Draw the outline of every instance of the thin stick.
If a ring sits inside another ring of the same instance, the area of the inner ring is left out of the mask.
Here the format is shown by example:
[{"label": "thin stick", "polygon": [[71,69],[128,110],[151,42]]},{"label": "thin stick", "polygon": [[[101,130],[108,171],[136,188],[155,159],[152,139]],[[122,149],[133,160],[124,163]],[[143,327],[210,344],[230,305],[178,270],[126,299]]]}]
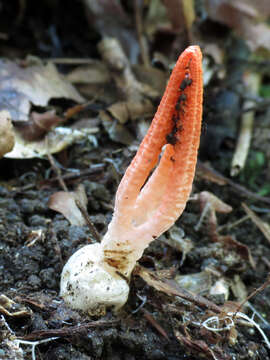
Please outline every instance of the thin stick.
[{"label": "thin stick", "polygon": [[270,197],[264,197],[257,194],[249,190],[228,178],[223,175],[216,170],[207,165],[204,164],[198,160],[197,165],[197,169],[200,170],[204,173],[203,174],[214,176],[216,180],[215,181],[221,181],[225,184],[228,184],[233,188],[239,192],[250,198],[254,199],[270,204]]},{"label": "thin stick", "polygon": [[47,155],[48,159],[53,169],[56,174],[57,179],[60,185],[65,192],[68,192],[68,189],[62,177],[60,168],[56,166],[56,164],[52,155],[51,155],[48,150]]},{"label": "thin stick", "polygon": [[92,235],[95,239],[96,241],[100,242],[101,240],[101,238],[99,234],[91,220],[86,210],[78,199],[76,199],[75,202],[77,206],[81,212],[85,220],[90,231]]},{"label": "thin stick", "polygon": [[150,67],[150,62],[148,50],[146,41],[143,32],[143,27],[141,9],[143,2],[142,0],[136,0],[134,3],[135,12],[135,16],[136,28],[139,44],[141,53],[142,60],[145,67]]},{"label": "thin stick", "polygon": [[258,293],[263,291],[267,287],[270,285],[270,275],[268,275],[268,277],[266,281],[258,288],[254,290],[251,294],[247,296],[247,298],[242,301],[234,313],[234,318],[240,310],[246,302],[247,302],[253,297],[255,297]]},{"label": "thin stick", "polygon": [[270,242],[270,228],[268,224],[263,222],[245,203],[243,203],[241,204],[247,214],[264,235],[266,239]]},{"label": "thin stick", "polygon": [[[232,161],[231,168],[231,176],[235,176],[239,174],[240,171],[244,168],[249,150],[251,139],[253,127],[254,117],[254,111],[250,111],[243,114],[241,121],[241,126],[236,148]],[[251,94],[256,95],[258,92],[259,87],[261,78],[259,74],[251,73],[246,75],[245,80],[247,89]],[[254,103],[248,100],[244,104],[243,108],[248,109]]]}]

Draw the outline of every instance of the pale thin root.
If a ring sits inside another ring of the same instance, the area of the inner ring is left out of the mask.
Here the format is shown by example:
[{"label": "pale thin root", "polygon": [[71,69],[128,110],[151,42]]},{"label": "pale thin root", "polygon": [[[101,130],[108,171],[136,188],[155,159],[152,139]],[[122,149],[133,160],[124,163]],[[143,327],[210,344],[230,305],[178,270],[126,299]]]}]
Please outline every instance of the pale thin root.
[{"label": "pale thin root", "polygon": [[[258,323],[257,324],[251,316],[251,318],[245,314],[241,312],[228,312],[226,316],[222,318],[217,317],[219,316],[214,316],[210,317],[204,321],[201,325],[207,329],[207,330],[215,332],[220,332],[228,330],[229,330],[236,325],[235,324],[234,319],[242,319],[246,320],[246,321],[257,329],[263,338],[268,348],[270,349],[270,343],[266,335]],[[231,322],[225,326],[220,326],[220,322],[222,321],[226,321],[227,319]],[[213,324],[212,326],[210,325]]]},{"label": "pale thin root", "polygon": [[32,347],[32,360],[36,360],[35,351],[35,347],[40,344],[52,341],[57,339],[60,337],[51,337],[46,339],[35,341],[29,341],[17,339],[14,340],[15,343],[19,345],[22,344],[27,345],[31,345]]}]

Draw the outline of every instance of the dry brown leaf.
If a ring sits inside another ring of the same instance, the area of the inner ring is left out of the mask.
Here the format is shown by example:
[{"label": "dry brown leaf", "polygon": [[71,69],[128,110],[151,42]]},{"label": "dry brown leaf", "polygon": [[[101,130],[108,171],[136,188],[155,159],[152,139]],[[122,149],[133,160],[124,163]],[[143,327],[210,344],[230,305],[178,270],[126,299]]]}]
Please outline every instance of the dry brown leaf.
[{"label": "dry brown leaf", "polygon": [[[185,347],[193,354],[195,354],[197,357],[199,353],[203,358],[214,360],[228,360],[230,359],[228,355],[224,354],[224,351],[220,348],[216,346],[213,351],[211,348],[206,342],[202,340],[198,340],[194,339],[194,340],[190,337],[185,336],[180,333],[180,331],[176,330],[175,335],[179,342]],[[210,336],[208,333],[208,337],[210,338]]]},{"label": "dry brown leaf", "polygon": [[80,185],[75,192],[70,192],[60,191],[55,193],[51,196],[48,204],[49,208],[56,211],[61,213],[71,224],[71,225],[82,226],[86,225],[86,221],[81,212],[78,208],[75,201],[79,200],[80,204],[86,209],[87,205],[87,197],[83,185]]},{"label": "dry brown leaf", "polygon": [[94,28],[98,32],[104,37],[114,37],[120,42],[122,47],[125,51],[132,63],[137,62],[137,58],[139,55],[139,47],[134,27],[131,26],[132,22],[131,19],[119,0],[84,0],[86,16],[90,25],[90,28]]},{"label": "dry brown leaf", "polygon": [[223,295],[225,300],[228,300],[229,296],[229,284],[224,278],[220,278],[213,284],[209,292],[210,295],[215,295],[213,296],[219,295]]},{"label": "dry brown leaf", "polygon": [[186,29],[190,29],[195,19],[194,4],[193,0],[163,0],[163,2],[166,7],[172,26],[173,30],[180,32]]},{"label": "dry brown leaf", "polygon": [[197,294],[208,293],[212,285],[212,277],[210,272],[208,271],[202,271],[202,272],[190,274],[182,275],[177,275],[175,276],[175,280],[181,288],[183,288],[193,293],[193,294]]},{"label": "dry brown leaf", "polygon": [[79,103],[85,101],[84,99],[77,91],[63,76],[59,74],[56,68],[52,63],[48,63],[46,66],[38,65],[31,66],[27,68],[22,68],[10,61],[0,61],[0,107],[9,111],[13,120],[28,120],[28,115],[30,110],[31,104],[42,106],[46,106],[51,98],[67,98],[79,102]]},{"label": "dry brown leaf", "polygon": [[207,181],[215,183],[221,186],[227,185],[228,183],[225,177],[219,174],[213,169],[209,166],[202,163],[203,162],[198,161],[196,169],[196,175],[197,175],[201,178]]},{"label": "dry brown leaf", "polygon": [[229,235],[225,235],[227,236],[220,236],[218,237],[218,241],[224,244],[224,246],[228,248],[230,251],[234,251],[244,260],[248,261],[253,269],[257,268],[256,267],[256,265],[251,254],[250,249],[246,245],[241,243],[236,240],[231,236]]},{"label": "dry brown leaf", "polygon": [[232,211],[232,207],[224,202],[215,195],[212,193],[207,191],[203,191],[199,193],[194,195],[194,199],[198,199],[203,209],[207,205],[211,207],[211,209],[218,213],[228,213]]},{"label": "dry brown leaf", "polygon": [[15,138],[15,145],[11,152],[5,154],[5,158],[26,159],[39,157],[41,158],[45,156],[49,153],[51,154],[59,152],[76,141],[86,138],[93,141],[94,145],[97,143],[95,138],[92,134],[99,132],[97,128],[84,129],[81,131],[75,129],[63,127],[58,127],[48,133],[44,139],[32,141],[28,141],[22,138],[21,134],[14,128]]},{"label": "dry brown leaf", "polygon": [[242,206],[247,214],[251,219],[255,225],[259,228],[269,242],[270,242],[270,228],[269,224],[265,223],[244,203],[242,203]]},{"label": "dry brown leaf", "polygon": [[178,285],[176,281],[160,277],[157,273],[148,270],[138,265],[137,265],[134,271],[135,274],[140,276],[148,285],[153,287],[157,290],[171,296],[178,296],[186,300],[199,305],[200,306],[211,310],[219,314],[220,309],[217,305],[203,297],[202,296],[193,294],[182,288]]},{"label": "dry brown leaf", "polygon": [[63,122],[63,119],[56,115],[55,114],[55,110],[51,110],[44,113],[40,113],[34,112],[31,113],[29,121],[25,122],[20,121],[16,124],[18,124],[17,129],[21,134],[24,139],[31,141],[37,140],[41,138],[53,128]]},{"label": "dry brown leaf", "polygon": [[147,100],[141,101],[134,102],[136,101],[134,101],[118,102],[114,104],[107,108],[107,111],[116,119],[122,124],[126,123],[129,120],[133,120],[137,119],[141,116],[149,116],[153,115],[154,109],[153,103],[146,99]]},{"label": "dry brown leaf", "polygon": [[12,318],[13,317],[17,318],[18,317],[28,317],[32,315],[32,311],[24,306],[20,304],[16,303],[5,295],[1,293],[0,298],[0,313],[4,315]]},{"label": "dry brown leaf", "polygon": [[263,49],[270,51],[270,27],[265,23],[262,22],[266,20],[270,13],[270,2],[266,0],[262,1],[242,0],[234,1],[236,0],[206,0],[205,4],[209,15],[212,20],[221,22],[234,29],[239,36],[245,38],[248,45],[252,51]]},{"label": "dry brown leaf", "polygon": [[105,111],[101,110],[99,114],[99,116],[102,121],[102,123],[109,136],[113,141],[121,143],[126,145],[130,145],[134,140],[134,137],[127,127],[115,120],[113,120],[111,116]]},{"label": "dry brown leaf", "polygon": [[81,66],[76,68],[72,71],[66,76],[66,79],[72,83],[81,84],[103,84],[109,82],[110,78],[110,75],[106,65],[99,61],[93,61],[93,64],[85,66]]},{"label": "dry brown leaf", "polygon": [[236,274],[231,282],[230,287],[234,295],[238,302],[242,302],[241,303],[246,300],[248,296],[248,292],[246,286],[238,274]]},{"label": "dry brown leaf", "polygon": [[228,213],[232,211],[232,207],[224,202],[212,193],[207,191],[204,191],[194,195],[192,199],[196,200],[199,202],[201,210],[201,215],[199,220],[195,228],[198,231],[202,223],[205,218],[207,219],[208,231],[212,241],[219,241],[219,236],[217,230],[217,218],[216,213]]},{"label": "dry brown leaf", "polygon": [[110,68],[110,72],[117,88],[124,98],[133,101],[140,101],[145,98],[145,96],[154,98],[160,94],[150,86],[142,83],[137,80],[134,74],[130,63],[122,48],[120,43],[114,38],[109,38],[105,37],[98,45],[98,49],[106,65]]},{"label": "dry brown leaf", "polygon": [[0,158],[2,158],[6,153],[10,152],[13,148],[15,140],[14,137],[14,132],[13,127],[11,121],[11,116],[9,112],[5,110],[1,111],[0,112]]},{"label": "dry brown leaf", "polygon": [[179,251],[183,253],[182,254],[181,264],[183,263],[185,259],[187,254],[193,249],[194,245],[192,241],[192,240],[185,236],[185,234],[183,230],[176,226],[174,226],[168,231],[169,237],[164,239],[163,241],[170,246]]}]

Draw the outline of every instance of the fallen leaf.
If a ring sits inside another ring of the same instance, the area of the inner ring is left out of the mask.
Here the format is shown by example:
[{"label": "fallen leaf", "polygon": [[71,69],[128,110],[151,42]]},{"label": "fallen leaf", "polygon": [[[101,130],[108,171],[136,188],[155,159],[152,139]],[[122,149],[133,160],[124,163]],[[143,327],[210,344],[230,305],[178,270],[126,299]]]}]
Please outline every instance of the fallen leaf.
[{"label": "fallen leaf", "polygon": [[163,241],[168,244],[168,245],[181,252],[182,252],[182,258],[180,262],[181,265],[183,263],[185,259],[187,254],[192,250],[194,246],[193,242],[189,238],[185,236],[185,234],[183,230],[176,226],[174,226],[168,231],[169,237],[164,240]]},{"label": "fallen leaf", "polygon": [[241,303],[246,300],[248,296],[248,292],[246,286],[238,274],[235,274],[233,280],[231,280],[230,287],[237,301]]},{"label": "fallen leaf", "polygon": [[223,295],[226,302],[227,299],[228,301],[229,293],[229,285],[224,278],[220,278],[222,279],[218,279],[212,286],[209,292],[210,295]]},{"label": "fallen leaf", "polygon": [[71,225],[82,226],[86,225],[86,221],[81,212],[78,208],[75,201],[79,200],[80,204],[86,209],[87,205],[87,197],[83,185],[79,185],[75,192],[70,192],[60,191],[55,193],[51,196],[48,204],[49,208],[58,212],[62,214],[71,224]]},{"label": "fallen leaf", "polygon": [[266,239],[270,242],[270,225],[267,223],[261,220],[245,203],[242,203],[242,206],[247,214],[251,219],[253,223],[257,226],[264,235]]},{"label": "fallen leaf", "polygon": [[218,237],[218,241],[224,244],[224,245],[228,250],[233,251],[238,255],[244,260],[248,261],[253,269],[255,269],[256,265],[251,254],[250,249],[246,245],[239,242],[229,235],[225,235],[227,236],[220,236]]},{"label": "fallen leaf", "polygon": [[204,358],[214,360],[228,360],[230,359],[228,355],[224,354],[224,351],[220,348],[216,346],[213,350],[205,341],[201,340],[192,339],[192,338],[185,336],[180,333],[180,331],[175,331],[175,335],[179,342],[188,349],[191,353],[196,355],[197,357],[200,353]]},{"label": "fallen leaf", "polygon": [[14,318],[21,317],[28,317],[32,315],[32,311],[24,306],[15,302],[2,293],[0,296],[0,313],[4,315],[12,318],[13,316]]},{"label": "fallen leaf", "polygon": [[231,0],[206,0],[206,6],[209,17],[215,21],[218,21],[234,29],[239,36],[245,38],[248,45],[252,51],[263,49],[270,51],[270,27],[264,22],[270,14],[270,2],[266,1],[238,0],[239,1]]},{"label": "fallen leaf", "polygon": [[137,101],[141,101],[146,98],[154,98],[160,95],[157,91],[147,84],[144,84],[138,81],[135,76],[129,60],[125,54],[121,45],[115,38],[111,38],[105,37],[98,45],[98,50],[107,66],[110,68],[110,73],[114,81],[117,88],[126,100]]},{"label": "fallen leaf", "polygon": [[157,273],[148,270],[138,265],[137,265],[134,271],[134,275],[139,275],[148,285],[153,287],[157,290],[165,293],[170,296],[178,296],[186,300],[196,304],[200,306],[211,310],[218,313],[222,310],[216,304],[201,296],[193,294],[182,288],[178,285],[176,281],[172,280],[169,280],[165,278],[161,278]]},{"label": "fallen leaf", "polygon": [[0,140],[0,158],[1,158],[7,153],[11,151],[14,145],[15,140],[14,139],[14,134],[13,127],[11,121],[11,116],[9,112],[5,110],[1,111],[0,112],[0,135],[1,133]]},{"label": "fallen leaf", "polygon": [[183,288],[193,293],[194,294],[200,294],[209,292],[210,289],[212,284],[212,277],[210,272],[208,271],[202,271],[202,272],[190,274],[182,275],[176,275],[175,280],[181,288]]},{"label": "fallen leaf", "polygon": [[166,7],[172,26],[173,30],[179,33],[180,33],[186,30],[186,29],[190,29],[195,19],[194,3],[193,0],[163,0],[163,2]]},{"label": "fallen leaf", "polygon": [[116,119],[122,124],[126,123],[129,120],[133,120],[137,119],[142,116],[146,117],[147,115],[152,116],[154,111],[154,109],[153,104],[147,99],[143,101],[134,101],[118,102],[113,104],[107,108],[107,111]]},{"label": "fallen leaf", "polygon": [[76,141],[82,139],[87,138],[92,141],[95,146],[96,144],[96,139],[92,134],[98,132],[98,128],[92,128],[81,131],[69,128],[63,127],[58,127],[51,131],[50,131],[44,139],[33,141],[28,141],[24,139],[21,135],[16,129],[14,130],[15,136],[15,145],[12,151],[5,154],[5,158],[26,159],[39,157],[41,158],[45,157],[49,153],[51,154],[59,152]]},{"label": "fallen leaf", "polygon": [[23,122],[21,121],[16,124],[18,124],[17,129],[25,140],[32,141],[40,139],[44,135],[49,132],[53,128],[60,124],[64,120],[55,114],[55,110],[51,110],[44,113],[38,113],[33,111],[30,116],[29,121]]},{"label": "fallen leaf", "polygon": [[129,131],[127,127],[117,121],[112,119],[110,115],[106,112],[101,110],[99,115],[102,121],[102,123],[111,140],[127,145],[129,145],[134,141],[134,137],[132,133]]},{"label": "fallen leaf", "polygon": [[66,78],[69,82],[78,84],[102,84],[106,83],[110,81],[110,75],[108,70],[104,63],[100,61],[93,61],[93,64],[88,65],[84,66],[80,66],[71,71],[67,76],[66,74]]},{"label": "fallen leaf", "polygon": [[59,74],[54,64],[50,63],[44,66],[42,65],[36,65],[25,68],[21,68],[16,64],[10,61],[0,61],[0,107],[9,111],[13,120],[28,120],[28,115],[30,110],[31,104],[42,106],[46,106],[51,98],[66,98],[71,99],[80,103],[85,101],[84,99],[77,91],[63,76]]},{"label": "fallen leaf", "polygon": [[203,191],[193,196],[193,200],[198,200],[201,210],[201,215],[199,220],[196,226],[195,225],[195,230],[199,230],[200,227],[204,219],[207,218],[208,231],[210,236],[213,241],[219,241],[219,237],[217,229],[217,218],[216,213],[228,213],[232,211],[232,207],[224,202],[212,193],[207,191]]},{"label": "fallen leaf", "polygon": [[91,28],[95,28],[103,37],[113,37],[119,41],[132,63],[136,63],[140,51],[135,28],[131,26],[133,21],[125,11],[119,0],[84,0],[86,16]]}]

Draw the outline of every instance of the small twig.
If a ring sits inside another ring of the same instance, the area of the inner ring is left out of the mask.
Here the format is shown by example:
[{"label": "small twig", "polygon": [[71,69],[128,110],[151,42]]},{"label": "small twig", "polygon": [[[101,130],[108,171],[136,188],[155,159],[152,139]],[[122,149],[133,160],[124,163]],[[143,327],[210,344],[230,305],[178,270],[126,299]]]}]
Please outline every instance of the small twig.
[{"label": "small twig", "polygon": [[270,204],[270,198],[261,196],[247,189],[243,186],[236,183],[230,179],[226,177],[221,174],[216,170],[215,170],[209,166],[206,165],[199,161],[197,163],[197,168],[201,170],[201,171],[205,173],[209,171],[210,175],[215,176],[217,180],[219,180],[225,182],[225,184],[228,184],[233,188],[239,192],[240,192],[249,198],[255,199],[259,201],[266,202],[264,203]]},{"label": "small twig", "polygon": [[147,310],[143,309],[142,310],[144,316],[149,322],[164,338],[169,341],[169,338],[166,332],[161,326],[161,325],[157,323],[157,322],[153,317]]},{"label": "small twig", "polygon": [[55,173],[56,173],[57,179],[60,185],[65,192],[68,192],[68,189],[64,182],[63,178],[62,177],[60,168],[56,166],[53,156],[48,151],[47,154],[48,159]]},{"label": "small twig", "polygon": [[[249,317],[245,314],[241,312],[237,311],[238,312],[228,312],[224,318],[218,318],[218,316],[213,316],[205,320],[201,325],[207,329],[209,331],[218,332],[227,331],[231,329],[231,328],[235,326],[235,319],[243,319],[247,321],[247,324],[250,324],[254,326],[259,331],[265,342],[268,348],[270,349],[270,343],[266,335],[259,325],[253,320],[254,319]],[[231,321],[230,322],[230,323],[220,327],[220,321],[225,321],[227,320]],[[213,324],[213,326],[209,325],[210,324],[208,323]]]},{"label": "small twig", "polygon": [[251,298],[256,296],[258,293],[264,291],[266,287],[270,285],[270,275],[268,275],[268,277],[266,281],[258,288],[253,291],[250,295],[248,295],[246,299],[244,299],[237,308],[235,312],[236,315],[247,301],[248,302]]},{"label": "small twig", "polygon": [[270,242],[270,229],[269,224],[265,223],[244,203],[241,204],[244,209],[246,213],[250,218],[253,222],[260,230],[264,235],[266,239]]},{"label": "small twig", "polygon": [[22,344],[27,345],[31,345],[32,347],[32,360],[36,360],[35,351],[36,346],[40,344],[52,341],[58,339],[58,337],[51,337],[46,339],[35,341],[28,341],[17,339],[16,339],[13,341],[19,345]]},{"label": "small twig", "polygon": [[[246,161],[251,141],[252,132],[253,128],[254,116],[253,110],[248,112],[244,113],[241,120],[241,124],[240,131],[234,155],[232,160],[231,167],[231,176],[235,176],[239,174],[240,171],[244,168]],[[259,87],[261,78],[258,74],[252,73],[246,75],[245,79],[248,91],[252,94],[257,94]],[[244,102],[243,108],[245,109],[250,108],[252,102],[248,100]]]},{"label": "small twig", "polygon": [[220,307],[213,302],[199,295],[195,295],[180,287],[175,281],[166,279],[161,279],[153,272],[148,270],[137,264],[133,274],[138,275],[149,285],[155,288],[159,291],[166,293],[168,295],[172,295],[177,296],[189,302],[197,305],[201,307],[206,309],[211,310],[215,313],[221,313],[222,311],[221,307]]},{"label": "small twig", "polygon": [[148,52],[147,45],[143,32],[143,28],[142,17],[141,9],[143,4],[143,0],[137,0],[134,2],[135,14],[136,30],[137,32],[138,40],[140,48],[142,60],[145,67],[150,67],[150,61]]},{"label": "small twig", "polygon": [[228,223],[218,227],[217,231],[219,232],[225,230],[223,229],[227,229],[228,230],[233,228],[239,225],[249,219],[251,218],[249,217],[251,216],[248,215],[244,216],[236,221],[232,223]]},{"label": "small twig", "polygon": [[[105,164],[98,164],[91,166],[89,169],[81,171],[79,171],[75,173],[70,173],[63,175],[62,174],[62,179],[66,181],[74,180],[80,178],[89,177],[87,176],[93,175],[100,172],[105,168]],[[53,177],[49,179],[44,180],[47,182],[53,182],[58,181],[58,177]]]},{"label": "small twig", "polygon": [[270,270],[270,262],[266,257],[262,257],[262,260],[268,267]]},{"label": "small twig", "polygon": [[95,239],[96,241],[100,242],[101,240],[101,238],[99,234],[91,220],[86,210],[78,199],[76,199],[75,202],[77,206],[81,212],[85,220],[90,231],[92,235]]},{"label": "small twig", "polygon": [[77,335],[75,334],[80,334],[86,330],[90,328],[103,327],[110,326],[108,327],[116,326],[119,322],[119,320],[116,320],[112,321],[93,321],[88,323],[75,326],[65,327],[58,329],[38,330],[26,335],[20,339],[25,340],[35,340],[50,336],[63,338],[64,337],[69,337]]},{"label": "small twig", "polygon": [[89,59],[85,58],[44,58],[43,61],[49,61],[55,64],[60,64],[77,65],[92,64],[96,62],[94,59],[88,58]]},{"label": "small twig", "polygon": [[267,99],[263,100],[262,100],[255,102],[258,104],[254,106],[250,106],[246,108],[241,110],[239,113],[239,115],[252,111],[252,112],[261,111],[270,107],[270,101]]}]

